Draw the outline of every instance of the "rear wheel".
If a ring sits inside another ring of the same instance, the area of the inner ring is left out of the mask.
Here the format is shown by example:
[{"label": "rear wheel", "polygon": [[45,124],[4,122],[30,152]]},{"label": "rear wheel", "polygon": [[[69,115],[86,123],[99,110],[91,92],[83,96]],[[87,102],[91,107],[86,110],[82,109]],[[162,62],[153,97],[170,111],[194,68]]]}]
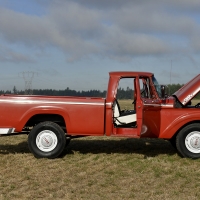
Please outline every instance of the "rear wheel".
[{"label": "rear wheel", "polygon": [[28,143],[30,151],[34,154],[35,157],[40,158],[55,158],[59,156],[61,154],[65,147],[66,143],[66,138],[65,134],[63,130],[58,124],[52,122],[46,121],[48,122],[44,122],[40,123],[33,128],[29,134],[28,139]]},{"label": "rear wheel", "polygon": [[176,141],[176,145],[178,150],[181,154],[181,155],[185,157],[192,158],[197,159],[195,158],[200,158],[200,123],[193,123],[195,124],[191,124],[185,127],[178,133]]}]

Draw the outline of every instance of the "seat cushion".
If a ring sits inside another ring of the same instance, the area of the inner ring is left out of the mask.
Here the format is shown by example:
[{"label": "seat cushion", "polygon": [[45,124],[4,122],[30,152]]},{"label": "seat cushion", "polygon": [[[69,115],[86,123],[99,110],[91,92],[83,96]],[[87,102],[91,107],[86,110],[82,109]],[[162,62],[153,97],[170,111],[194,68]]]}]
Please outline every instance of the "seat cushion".
[{"label": "seat cushion", "polygon": [[137,121],[137,117],[136,114],[131,114],[123,116],[122,116],[115,118],[115,122],[117,125],[126,124],[132,123]]},{"label": "seat cushion", "polygon": [[114,114],[113,112],[114,120],[116,125],[123,125],[132,123],[137,121],[136,116],[136,111],[134,110],[130,110],[120,111],[120,107],[116,99],[113,104],[113,110]]}]

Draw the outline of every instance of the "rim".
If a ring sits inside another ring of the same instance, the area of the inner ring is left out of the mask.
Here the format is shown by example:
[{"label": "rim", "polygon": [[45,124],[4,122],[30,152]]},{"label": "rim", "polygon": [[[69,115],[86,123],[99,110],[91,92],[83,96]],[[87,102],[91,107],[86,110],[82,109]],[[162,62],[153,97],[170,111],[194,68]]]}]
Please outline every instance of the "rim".
[{"label": "rim", "polygon": [[44,130],[42,131],[37,135],[36,140],[36,144],[39,149],[44,152],[49,152],[56,148],[58,142],[57,137],[55,133],[49,130]]},{"label": "rim", "polygon": [[200,132],[198,131],[193,131],[195,132],[190,132],[192,133],[188,134],[185,140],[185,144],[187,149],[191,152],[194,153],[200,153]]}]

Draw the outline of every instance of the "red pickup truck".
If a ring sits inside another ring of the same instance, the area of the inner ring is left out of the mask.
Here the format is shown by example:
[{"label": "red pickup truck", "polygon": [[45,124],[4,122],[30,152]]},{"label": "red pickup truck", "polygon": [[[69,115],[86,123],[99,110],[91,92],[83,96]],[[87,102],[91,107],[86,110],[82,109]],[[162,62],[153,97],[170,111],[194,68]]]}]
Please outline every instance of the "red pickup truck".
[{"label": "red pickup truck", "polygon": [[[200,73],[171,96],[166,96],[164,86],[160,86],[156,80],[153,73],[143,72],[125,72],[109,72],[109,80],[106,98],[75,97],[37,96],[13,95],[0,95],[0,135],[11,135],[28,133],[28,143],[30,151],[37,157],[56,158],[61,154],[69,140],[74,137],[85,136],[110,136],[140,138],[161,138],[169,140],[177,149],[183,157],[196,158],[200,158],[200,103],[192,107],[191,100],[200,92]],[[121,110],[120,105],[117,99],[117,94],[119,82],[125,79],[130,80],[134,93],[132,97],[132,110]]]}]

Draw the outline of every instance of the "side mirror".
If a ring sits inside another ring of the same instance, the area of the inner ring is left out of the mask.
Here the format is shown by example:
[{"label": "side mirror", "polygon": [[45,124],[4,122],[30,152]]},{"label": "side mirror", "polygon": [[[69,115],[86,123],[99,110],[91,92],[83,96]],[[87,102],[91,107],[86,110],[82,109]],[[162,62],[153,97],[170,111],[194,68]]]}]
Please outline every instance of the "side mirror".
[{"label": "side mirror", "polygon": [[167,94],[166,96],[166,86],[165,85],[161,85],[161,98],[166,98]]}]

